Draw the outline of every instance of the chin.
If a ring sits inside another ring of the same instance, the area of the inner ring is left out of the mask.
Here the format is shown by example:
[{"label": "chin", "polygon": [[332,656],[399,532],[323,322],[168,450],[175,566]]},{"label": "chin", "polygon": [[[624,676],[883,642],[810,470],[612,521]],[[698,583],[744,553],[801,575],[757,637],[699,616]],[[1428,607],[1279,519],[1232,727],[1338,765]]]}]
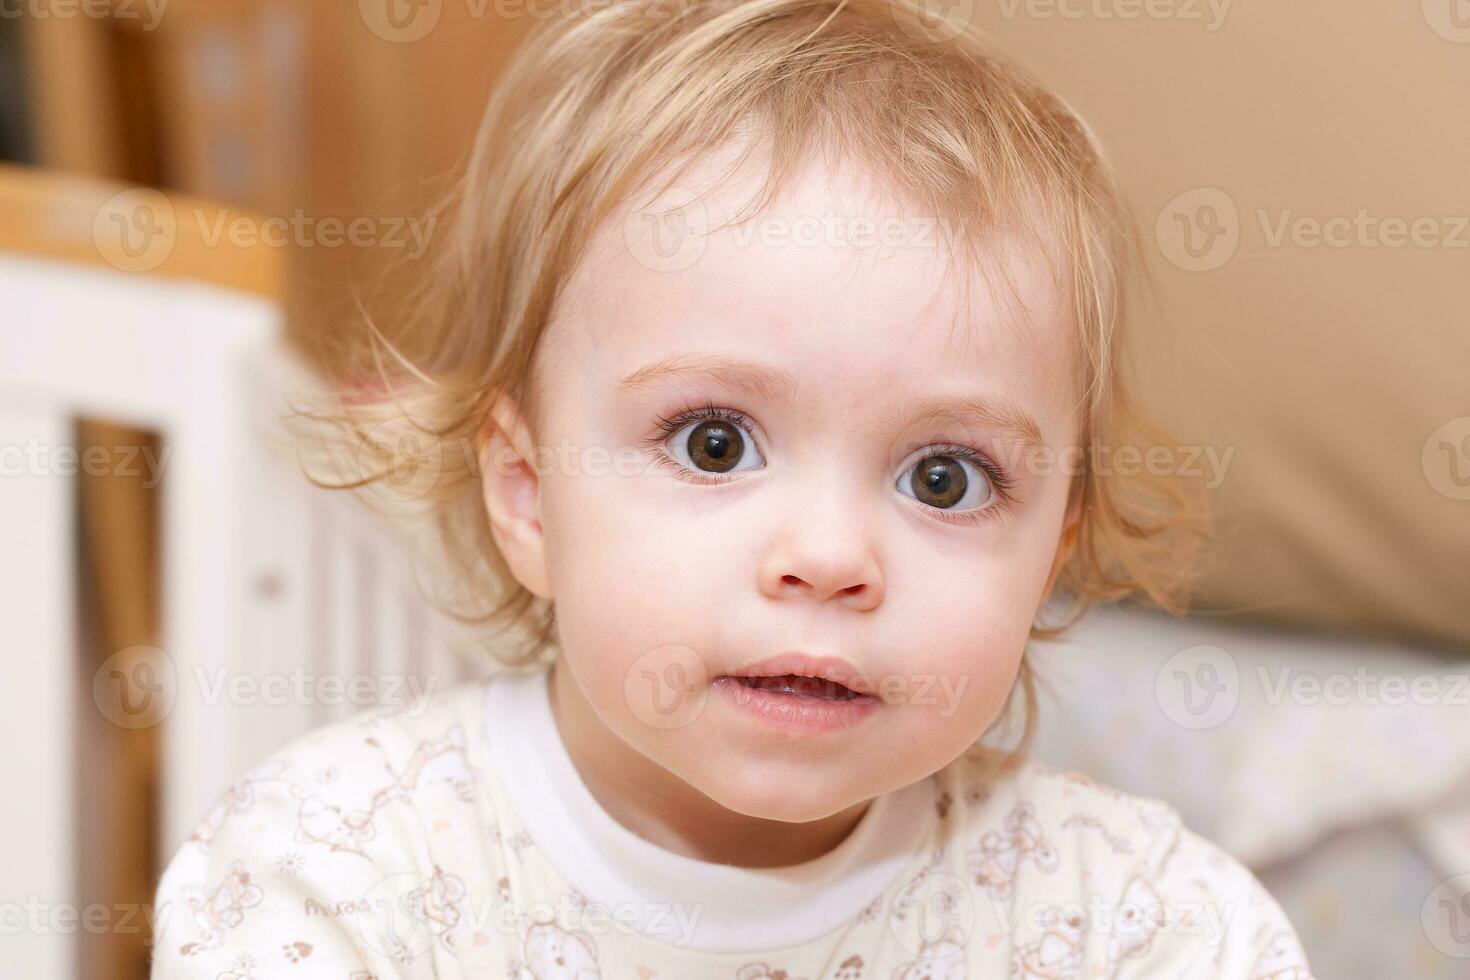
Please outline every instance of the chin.
[{"label": "chin", "polygon": [[857,787],[845,787],[787,771],[783,772],[768,764],[747,763],[743,765],[732,764],[713,779],[707,775],[693,782],[696,788],[727,809],[751,817],[788,823],[806,823],[826,818],[870,797]]}]

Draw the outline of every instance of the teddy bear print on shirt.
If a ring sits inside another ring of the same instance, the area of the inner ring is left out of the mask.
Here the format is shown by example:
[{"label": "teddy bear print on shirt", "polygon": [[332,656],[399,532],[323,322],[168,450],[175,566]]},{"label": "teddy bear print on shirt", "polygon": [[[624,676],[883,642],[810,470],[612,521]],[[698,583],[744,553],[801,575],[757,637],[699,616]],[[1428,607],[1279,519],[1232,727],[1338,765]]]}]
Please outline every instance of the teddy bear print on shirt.
[{"label": "teddy bear print on shirt", "polygon": [[260,905],[264,897],[263,889],[253,882],[250,874],[244,869],[242,861],[236,860],[230,865],[224,878],[219,885],[207,893],[199,886],[186,886],[180,893],[180,897],[187,905],[197,939],[183,945],[180,950],[183,955],[193,955],[204,950],[218,948],[229,930],[238,927],[243,920],[245,910]]},{"label": "teddy bear print on shirt", "polygon": [[592,937],[580,931],[565,930],[554,922],[536,922],[529,927],[523,942],[523,962],[511,964],[510,976],[517,980],[601,980],[596,944]]},{"label": "teddy bear print on shirt", "polygon": [[1031,802],[1021,802],[1015,806],[1005,820],[1003,831],[993,830],[985,833],[977,846],[967,852],[967,869],[977,883],[995,898],[1007,898],[1013,893],[1016,877],[1023,861],[1030,860],[1040,871],[1053,872],[1058,864],[1058,854],[1050,842],[1044,837]]},{"label": "teddy bear print on shirt", "polygon": [[463,910],[462,905],[467,894],[465,882],[458,875],[447,873],[436,864],[434,873],[424,884],[406,894],[403,900],[404,909],[417,920],[425,925],[436,939],[443,939],[446,945],[453,946],[452,931],[462,918]]},{"label": "teddy bear print on shirt", "polygon": [[[292,785],[292,795],[301,800],[296,837],[300,841],[326,845],[330,851],[351,853],[367,858],[362,846],[376,836],[375,815],[384,807],[395,802],[410,800],[414,791],[434,778],[451,786],[460,799],[464,800],[476,776],[465,755],[465,738],[462,728],[456,723],[440,739],[420,741],[402,771],[396,771],[390,763],[384,762],[391,778],[387,785],[381,785],[357,805],[345,805],[341,790],[334,792],[330,801],[313,787]],[[380,749],[377,739],[367,738],[366,743]]]},{"label": "teddy bear print on shirt", "polygon": [[896,968],[891,980],[967,980],[967,969],[964,938],[957,926],[950,926],[940,937],[922,945],[916,958]]},{"label": "teddy bear print on shirt", "polygon": [[257,767],[249,771],[226,790],[214,804],[201,822],[189,834],[187,841],[197,844],[201,849],[207,849],[227,818],[246,814],[254,807],[255,801],[254,787],[261,784],[285,781],[283,777],[288,765],[285,761],[274,761]]},{"label": "teddy bear print on shirt", "polygon": [[1085,921],[1079,913],[1061,915],[1054,909],[1047,909],[1042,921],[1044,931],[1039,938],[1018,948],[1014,953],[1010,973],[1011,980],[1074,980],[1083,964]]},{"label": "teddy bear print on shirt", "polygon": [[1167,911],[1162,898],[1152,883],[1140,874],[1132,879],[1125,890],[1116,924],[1108,943],[1108,960],[1111,966],[1126,958],[1144,956],[1150,950],[1155,935],[1165,924]]}]

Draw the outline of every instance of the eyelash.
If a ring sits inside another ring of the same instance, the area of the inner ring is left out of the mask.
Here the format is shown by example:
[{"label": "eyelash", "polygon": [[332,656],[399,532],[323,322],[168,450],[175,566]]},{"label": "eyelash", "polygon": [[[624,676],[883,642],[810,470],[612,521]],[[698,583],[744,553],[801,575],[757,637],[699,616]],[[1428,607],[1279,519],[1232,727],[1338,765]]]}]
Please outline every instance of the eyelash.
[{"label": "eyelash", "polygon": [[[727,483],[739,477],[713,474],[692,470],[675,460],[662,446],[666,441],[691,422],[714,420],[736,425],[749,432],[751,427],[748,417],[737,410],[723,408],[707,402],[703,405],[682,410],[670,416],[658,415],[657,432],[645,440],[645,447],[652,452],[657,462],[667,467],[678,477],[693,483],[706,485]],[[1014,479],[987,456],[966,446],[950,443],[939,443],[925,448],[932,450],[923,459],[933,455],[946,455],[969,461],[986,474],[997,499],[994,503],[973,511],[957,513],[933,507],[915,499],[917,504],[941,519],[952,523],[974,525],[1008,516],[1016,501]]]}]

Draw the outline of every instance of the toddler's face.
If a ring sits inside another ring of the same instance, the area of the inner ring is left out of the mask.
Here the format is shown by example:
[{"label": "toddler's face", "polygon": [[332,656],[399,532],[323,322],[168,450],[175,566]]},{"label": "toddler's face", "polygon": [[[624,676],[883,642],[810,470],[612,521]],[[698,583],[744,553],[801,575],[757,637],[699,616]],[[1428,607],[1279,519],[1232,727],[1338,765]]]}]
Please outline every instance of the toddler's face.
[{"label": "toddler's face", "polygon": [[[1027,438],[1058,455],[1077,440],[1070,332],[1055,284],[1037,268],[1015,267],[1024,313],[977,277],[967,321],[958,321],[960,268],[951,269],[932,226],[921,238],[914,214],[905,215],[912,244],[887,258],[850,223],[855,216],[884,220],[857,179],[812,166],[764,217],[691,241],[648,241],[654,225],[620,216],[606,227],[571,281],[537,358],[543,408],[539,484],[519,491],[531,530],[505,543],[512,567],[555,599],[561,655],[599,721],[641,753],[733,811],[769,819],[811,821],[925,777],[969,747],[996,720],[1015,679],[1030,626],[1062,550],[1070,479],[1062,467],[1025,466]],[[730,185],[709,200],[711,217],[734,213],[753,188]],[[843,687],[775,675],[823,673]],[[705,166],[680,184],[702,190]]]}]

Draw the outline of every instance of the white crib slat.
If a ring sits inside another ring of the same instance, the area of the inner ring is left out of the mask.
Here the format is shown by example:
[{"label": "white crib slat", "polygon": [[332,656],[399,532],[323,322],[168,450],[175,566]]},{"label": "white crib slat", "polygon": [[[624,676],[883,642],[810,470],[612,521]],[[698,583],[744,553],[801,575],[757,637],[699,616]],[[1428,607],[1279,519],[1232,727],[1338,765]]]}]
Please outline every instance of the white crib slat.
[{"label": "white crib slat", "polygon": [[373,674],[379,693],[396,693],[395,700],[401,700],[405,672],[406,618],[397,587],[396,569],[381,551],[375,557],[374,599],[375,647]]},{"label": "white crib slat", "polygon": [[[7,636],[3,649],[5,683],[0,685],[0,781],[12,799],[4,818],[5,842],[0,848],[0,877],[11,900],[33,897],[53,908],[74,901],[76,811],[72,783],[76,769],[64,763],[75,756],[75,706],[79,693],[90,704],[90,677],[78,685],[74,628],[75,584],[69,560],[74,553],[75,478],[56,472],[57,450],[73,445],[68,418],[8,409],[0,410],[0,467],[0,526],[8,560],[0,563],[0,594],[5,597]],[[28,977],[66,977],[76,975],[75,936],[64,930],[22,930],[5,937],[5,974]],[[38,457],[21,456],[30,440],[48,452]]]},{"label": "white crib slat", "polygon": [[329,532],[323,556],[323,574],[326,584],[326,602],[321,614],[327,625],[326,670],[341,679],[347,694],[342,705],[331,710],[330,715],[334,720],[348,717],[363,707],[352,701],[350,682],[358,667],[359,574],[361,567],[356,544],[344,530],[344,521],[335,501],[322,501],[323,522]]},{"label": "white crib slat", "polygon": [[316,665],[310,641],[314,632],[307,583],[310,573],[311,542],[307,508],[292,478],[281,462],[252,445],[251,452],[259,478],[250,511],[258,522],[249,534],[254,550],[249,585],[250,642],[242,652],[238,670],[253,677],[263,686],[260,702],[251,709],[252,752],[257,760],[315,725],[319,696]]}]

